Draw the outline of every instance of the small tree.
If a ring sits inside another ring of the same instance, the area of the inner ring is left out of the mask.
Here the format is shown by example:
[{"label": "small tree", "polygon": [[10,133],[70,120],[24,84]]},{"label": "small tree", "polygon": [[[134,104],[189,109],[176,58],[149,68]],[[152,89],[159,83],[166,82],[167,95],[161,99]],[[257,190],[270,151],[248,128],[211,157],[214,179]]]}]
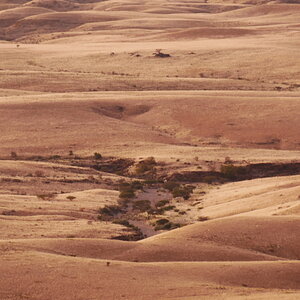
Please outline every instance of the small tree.
[{"label": "small tree", "polygon": [[102,159],[102,155],[100,153],[96,152],[94,154],[94,159],[98,160]]}]

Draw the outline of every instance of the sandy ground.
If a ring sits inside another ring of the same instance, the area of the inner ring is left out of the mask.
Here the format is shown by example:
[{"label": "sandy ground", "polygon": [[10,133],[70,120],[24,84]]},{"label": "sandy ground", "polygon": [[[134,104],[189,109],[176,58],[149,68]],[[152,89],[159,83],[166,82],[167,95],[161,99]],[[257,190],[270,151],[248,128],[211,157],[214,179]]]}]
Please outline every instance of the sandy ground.
[{"label": "sandy ground", "polygon": [[[136,201],[148,199],[153,207],[159,201],[167,199],[173,208],[154,218],[144,212],[129,217],[156,235],[139,241],[122,241],[115,238],[132,234],[133,229],[99,218],[99,208],[120,205],[118,186],[120,182],[132,180],[129,172],[100,170],[94,152],[101,153],[111,168],[116,159],[118,165],[155,157],[159,174],[199,171],[217,171],[226,160],[238,165],[265,163],[295,164],[300,162],[300,53],[300,6],[297,0],[261,0],[155,1],[115,0],[104,1],[36,0],[2,0],[0,4],[0,274],[0,300],[10,300],[175,299],[300,299],[300,255],[300,175],[271,177],[219,184],[197,183],[190,199],[175,198],[161,187],[149,186],[138,192]],[[186,226],[174,230],[154,232],[153,223],[159,218],[166,218]]]}]

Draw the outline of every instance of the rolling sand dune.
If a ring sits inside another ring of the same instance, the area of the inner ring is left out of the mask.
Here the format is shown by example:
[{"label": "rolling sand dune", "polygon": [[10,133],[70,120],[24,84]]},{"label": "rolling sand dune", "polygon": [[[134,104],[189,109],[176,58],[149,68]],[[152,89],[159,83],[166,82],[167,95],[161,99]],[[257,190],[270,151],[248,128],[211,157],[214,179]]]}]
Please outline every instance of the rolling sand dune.
[{"label": "rolling sand dune", "polygon": [[0,300],[13,300],[172,299],[299,299],[300,279],[300,176],[299,171],[300,131],[300,6],[298,0],[151,0],[75,0],[2,0],[0,6]]}]

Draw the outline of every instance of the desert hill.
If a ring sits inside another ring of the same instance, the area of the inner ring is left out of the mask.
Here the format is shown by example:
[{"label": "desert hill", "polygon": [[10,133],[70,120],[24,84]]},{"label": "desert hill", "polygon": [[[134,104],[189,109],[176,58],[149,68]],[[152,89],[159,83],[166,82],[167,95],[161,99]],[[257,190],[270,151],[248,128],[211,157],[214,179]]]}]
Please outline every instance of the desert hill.
[{"label": "desert hill", "polygon": [[0,275],[0,300],[10,300],[175,299],[298,299],[300,295],[300,243],[300,159],[300,57],[299,50],[300,2],[296,0],[142,0],[2,0],[0,4]]}]

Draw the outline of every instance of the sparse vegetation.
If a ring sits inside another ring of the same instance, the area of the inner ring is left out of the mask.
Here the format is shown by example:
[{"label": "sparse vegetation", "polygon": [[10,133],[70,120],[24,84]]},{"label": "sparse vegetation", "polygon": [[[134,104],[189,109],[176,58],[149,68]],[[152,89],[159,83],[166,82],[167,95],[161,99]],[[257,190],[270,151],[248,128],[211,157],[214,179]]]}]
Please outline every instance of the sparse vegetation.
[{"label": "sparse vegetation", "polygon": [[164,58],[171,57],[171,55],[166,53],[160,52],[163,50],[161,49],[156,49],[154,53],[153,52],[154,57]]},{"label": "sparse vegetation", "polygon": [[169,230],[181,227],[182,225],[178,223],[174,223],[167,219],[163,218],[164,219],[160,219],[155,222],[155,228],[154,228],[156,231],[161,230]]},{"label": "sparse vegetation", "polygon": [[41,194],[37,195],[38,198],[42,200],[47,200],[49,201],[54,199],[55,198],[55,194],[51,193],[47,193],[49,194]]},{"label": "sparse vegetation", "polygon": [[150,157],[148,158],[137,163],[137,164],[135,167],[135,173],[138,175],[151,175],[155,174],[155,168],[157,164],[157,163],[153,157]]},{"label": "sparse vegetation", "polygon": [[122,199],[130,199],[135,197],[135,192],[138,190],[142,190],[143,188],[143,186],[141,182],[139,181],[134,181],[130,183],[126,182],[123,182],[119,184],[119,189],[120,193],[119,197]]},{"label": "sparse vegetation", "polygon": [[116,215],[120,213],[122,213],[122,209],[119,206],[115,205],[105,205],[105,206],[99,209],[99,213],[101,217],[111,217]]},{"label": "sparse vegetation", "polygon": [[102,155],[100,153],[96,152],[94,154],[94,159],[98,160],[102,159]]},{"label": "sparse vegetation", "polygon": [[150,211],[152,209],[151,206],[151,202],[148,200],[139,200],[134,202],[133,203],[133,209],[136,210],[143,212],[148,211]]},{"label": "sparse vegetation", "polygon": [[200,218],[199,216],[197,220],[201,222],[206,221],[208,221],[210,219],[206,216],[200,216]]},{"label": "sparse vegetation", "polygon": [[193,192],[194,187],[187,185],[189,186],[180,186],[173,189],[172,192],[173,197],[181,197],[185,200],[188,200]]},{"label": "sparse vegetation", "polygon": [[241,166],[235,166],[231,164],[225,164],[221,166],[221,172],[223,176],[227,179],[231,180],[235,180],[239,179],[240,176],[245,174],[245,168]]},{"label": "sparse vegetation", "polygon": [[161,200],[156,203],[156,207],[159,208],[164,206],[169,203],[169,200]]}]

